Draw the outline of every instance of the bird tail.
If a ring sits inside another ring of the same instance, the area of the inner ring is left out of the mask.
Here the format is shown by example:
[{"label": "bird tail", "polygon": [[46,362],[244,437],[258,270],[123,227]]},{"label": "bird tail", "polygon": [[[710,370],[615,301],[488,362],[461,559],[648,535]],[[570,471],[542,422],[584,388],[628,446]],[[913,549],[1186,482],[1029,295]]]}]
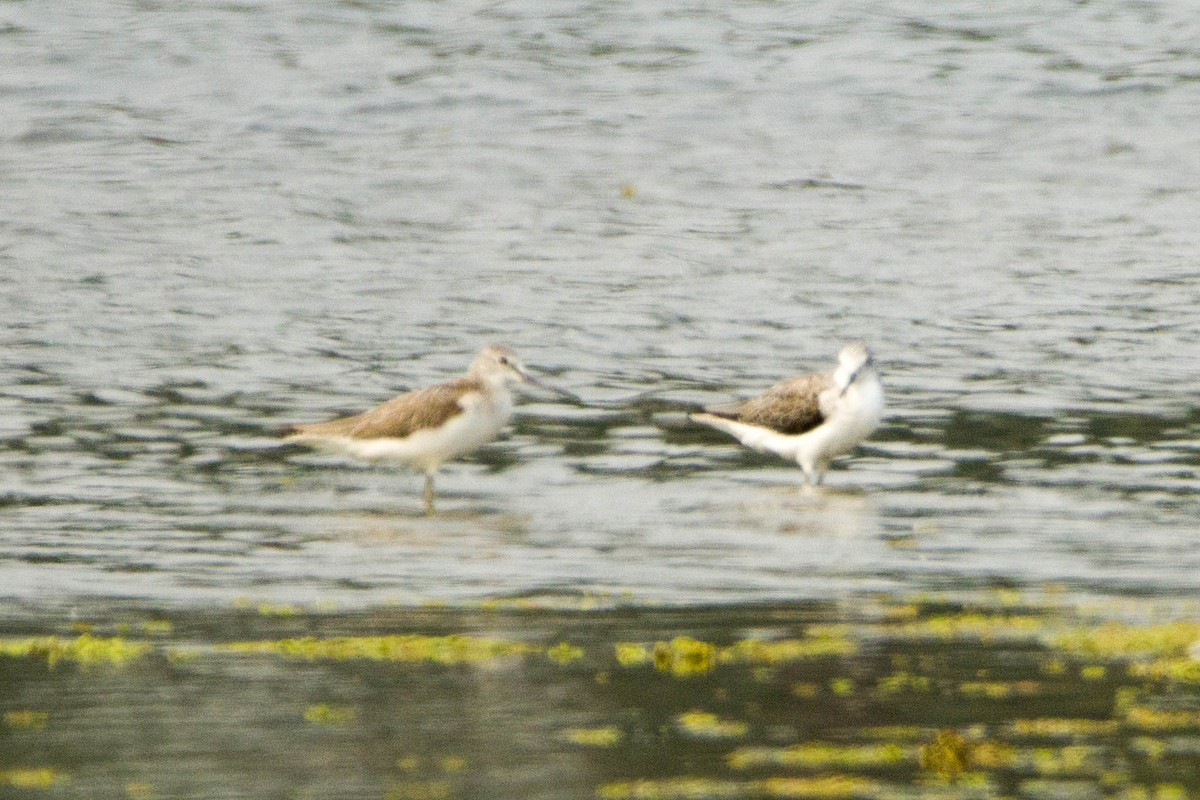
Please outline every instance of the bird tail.
[{"label": "bird tail", "polygon": [[743,423],[736,420],[724,417],[712,412],[691,413],[690,418],[694,421],[717,429],[725,432],[739,440],[744,445],[761,452],[777,452],[776,447],[772,446],[778,435],[767,429]]},{"label": "bird tail", "polygon": [[705,410],[707,411],[693,413],[688,416],[694,422],[706,425],[725,432],[739,439],[742,439],[742,430],[745,426],[732,419],[715,412],[715,410]]}]

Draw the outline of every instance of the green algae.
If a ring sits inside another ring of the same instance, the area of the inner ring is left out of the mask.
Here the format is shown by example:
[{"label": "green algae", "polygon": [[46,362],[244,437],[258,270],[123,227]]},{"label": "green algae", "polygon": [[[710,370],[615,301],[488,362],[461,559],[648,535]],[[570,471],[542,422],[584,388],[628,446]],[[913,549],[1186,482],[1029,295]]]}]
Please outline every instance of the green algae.
[{"label": "green algae", "polygon": [[907,638],[953,640],[968,638],[985,642],[1035,638],[1047,629],[1048,622],[1043,617],[1027,614],[987,613],[975,611],[965,611],[960,613],[940,615],[884,626],[886,636]]},{"label": "green algae", "polygon": [[1016,719],[1007,724],[1009,735],[1017,737],[1046,738],[1086,738],[1102,736],[1111,736],[1120,730],[1120,721],[1108,719],[1102,720],[1090,719],[1046,718]]},{"label": "green algae", "polygon": [[604,748],[618,746],[624,739],[624,733],[614,725],[594,728],[570,728],[563,731],[561,735],[564,740],[577,745],[588,747],[597,747]]},{"label": "green algae", "polygon": [[[240,655],[320,662],[375,661],[415,667],[382,675],[376,668],[324,667],[323,680],[340,681],[361,674],[390,685],[419,686],[429,677],[473,688],[447,711],[478,704],[488,726],[506,726],[515,696],[539,714],[533,695],[545,694],[569,720],[602,720],[596,726],[564,728],[562,713],[521,735],[522,746],[598,765],[588,789],[601,798],[929,798],[1063,795],[1074,786],[1100,787],[1105,797],[1147,800],[1198,797],[1190,772],[1186,788],[1172,784],[1200,726],[1195,706],[1200,664],[1189,652],[1197,640],[1197,623],[1111,623],[1065,614],[1042,616],[1014,609],[1015,601],[1005,608],[973,607],[947,611],[949,603],[872,606],[845,624],[812,624],[812,616],[789,617],[778,609],[743,614],[734,625],[675,615],[653,628],[644,615],[625,629],[595,617],[512,607],[504,618],[417,612],[399,630],[461,630],[450,635],[311,636],[273,639],[286,631],[367,632],[378,630],[379,618],[291,619],[286,615],[237,615],[243,640],[221,645],[187,640],[176,645],[172,623],[97,626],[95,630],[138,632],[154,642],[125,644],[165,654],[154,665],[177,675],[212,674],[233,660],[235,674],[275,676],[284,666],[237,659]],[[289,723],[330,745],[377,728],[374,706],[308,705],[312,696],[294,695],[284,706]],[[385,755],[407,775],[385,774],[375,797],[426,798],[462,796],[462,779],[435,774],[429,742],[404,745],[421,756]],[[4,717],[9,739],[26,748],[35,737],[14,730],[35,727],[33,712],[10,711]],[[490,666],[485,680],[415,668],[426,664]],[[16,646],[31,639],[0,642],[0,655],[88,662]],[[651,748],[663,767],[647,774],[635,755]],[[91,625],[73,643],[117,642],[95,636]],[[402,702],[401,694],[375,687],[381,702]],[[490,767],[472,762],[471,781]],[[358,694],[333,691],[319,696],[360,698]],[[21,758],[36,765],[43,757],[32,751]],[[54,712],[52,735],[66,720]],[[469,633],[481,625],[501,635]],[[179,623],[184,632],[202,630],[194,623]],[[34,668],[34,680],[57,678]],[[140,681],[148,670],[127,673]],[[85,782],[73,773],[72,788]]]},{"label": "green algae", "polygon": [[582,648],[572,645],[566,642],[562,642],[546,649],[546,655],[550,660],[564,666],[584,658],[585,652]]},{"label": "green algae", "polygon": [[52,668],[63,662],[73,662],[84,666],[107,665],[123,665],[143,657],[154,649],[148,644],[128,641],[120,637],[99,637],[86,633],[72,639],[50,636],[0,641],[0,657],[19,658],[30,658],[44,661]]},{"label": "green algae", "polygon": [[876,681],[875,694],[880,697],[890,697],[901,694],[920,693],[927,693],[933,690],[932,680],[927,676],[919,675],[906,671],[900,671],[881,677]]},{"label": "green algae", "polygon": [[1141,626],[1117,622],[1109,622],[1094,626],[1067,631],[1051,637],[1050,644],[1059,649],[1074,653],[1111,658],[1149,656],[1160,658],[1180,658],[1186,655],[1189,649],[1200,637],[1200,622],[1180,622]]},{"label": "green algae", "polygon": [[614,782],[598,786],[597,795],[601,800],[722,800],[728,798],[770,798],[774,800],[805,800],[809,798],[828,798],[832,800],[869,796],[877,793],[879,785],[866,778],[850,775],[829,775],[813,777],[774,777],[757,780],[722,780],[703,777],[680,777],[655,780],[639,780]]},{"label": "green algae", "polygon": [[1041,682],[1033,680],[997,681],[963,681],[958,684],[957,691],[964,696],[996,700],[1001,700],[1013,697],[1037,695],[1042,689]]},{"label": "green algae", "polygon": [[1087,777],[1098,778],[1104,770],[1107,753],[1106,748],[1093,745],[1071,745],[1059,748],[1044,747],[1040,748],[1014,749],[1004,766],[1010,770],[1034,774],[1040,777],[1061,777],[1070,778]]},{"label": "green algae", "polygon": [[432,663],[446,665],[476,664],[538,652],[539,648],[525,643],[465,635],[426,636],[408,635],[321,638],[311,637],[263,641],[236,642],[218,646],[223,650],[237,653],[278,655],[286,658],[312,661],[325,660],[337,661],[368,660],[402,663]]},{"label": "green algae", "polygon": [[39,730],[46,727],[49,717],[48,712],[27,710],[11,710],[5,712],[3,717],[5,726],[16,729],[32,729]]},{"label": "green algae", "polygon": [[1142,706],[1134,706],[1125,711],[1125,722],[1132,727],[1144,730],[1157,731],[1179,731],[1200,729],[1200,710],[1192,709],[1161,709]]},{"label": "green algae", "polygon": [[678,677],[687,677],[711,671],[716,666],[718,649],[715,645],[680,635],[668,642],[657,642],[652,645],[627,642],[619,642],[614,645],[616,660],[621,666],[630,667],[652,664],[656,670]]},{"label": "green algae", "polygon": [[907,762],[916,763],[918,754],[917,747],[907,747],[893,743],[879,744],[847,745],[818,742],[810,742],[783,747],[748,747],[735,750],[727,756],[726,761],[731,768],[741,770],[771,767],[812,770],[859,770],[894,766]]},{"label": "green algae", "polygon": [[426,780],[422,781],[406,781],[400,782],[391,787],[384,795],[384,800],[449,800],[456,796],[453,783],[445,780]]},{"label": "green algae", "polygon": [[849,656],[856,651],[857,645],[848,638],[830,636],[807,639],[788,639],[778,640],[744,639],[725,647],[681,635],[669,641],[659,641],[649,644],[630,642],[619,642],[614,646],[617,663],[625,667],[634,667],[652,664],[657,671],[685,678],[710,672],[719,665],[729,664],[775,666],[791,662],[820,658]]},{"label": "green algae", "polygon": [[49,789],[54,786],[63,783],[66,779],[63,774],[51,768],[21,768],[0,770],[0,786],[6,785],[18,789]]},{"label": "green algae", "polygon": [[1129,787],[1121,794],[1117,796],[1117,800],[1188,800],[1195,797],[1184,787],[1178,784],[1166,783],[1159,783],[1152,786],[1139,786]]},{"label": "green algae", "polygon": [[323,704],[314,704],[305,709],[303,716],[306,721],[312,724],[336,726],[350,723],[357,719],[358,715],[357,710],[352,707]]},{"label": "green algae", "polygon": [[830,657],[844,657],[854,654],[857,650],[857,643],[844,636],[835,635],[801,639],[763,640],[759,639],[745,639],[721,650],[718,657],[722,663],[740,663],[773,665],[810,659]]},{"label": "green algae", "polygon": [[955,782],[965,775],[970,766],[972,747],[960,733],[954,730],[937,731],[933,741],[921,746],[918,752],[918,763],[923,771],[943,782]]},{"label": "green algae", "polygon": [[751,728],[747,723],[742,721],[723,719],[716,714],[698,710],[692,710],[677,716],[675,722],[678,729],[684,734],[694,738],[715,740],[726,739],[737,739],[745,737]]},{"label": "green algae", "polygon": [[143,781],[128,782],[124,787],[124,792],[126,800],[153,800],[157,795],[154,784]]},{"label": "green algae", "polygon": [[1188,684],[1200,684],[1200,662],[1190,657],[1176,658],[1159,659],[1146,663],[1134,663],[1129,668],[1129,672],[1132,677],[1160,681],[1169,681]]}]

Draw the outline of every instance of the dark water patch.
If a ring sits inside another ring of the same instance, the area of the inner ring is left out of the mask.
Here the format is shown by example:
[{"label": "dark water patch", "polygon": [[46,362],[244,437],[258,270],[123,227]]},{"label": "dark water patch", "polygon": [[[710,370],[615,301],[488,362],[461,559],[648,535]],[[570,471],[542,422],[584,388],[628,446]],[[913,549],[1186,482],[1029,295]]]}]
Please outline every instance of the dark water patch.
[{"label": "dark water patch", "polygon": [[823,189],[847,191],[863,191],[868,188],[865,184],[843,181],[827,178],[805,177],[807,178],[796,178],[768,184],[768,188],[781,190],[800,189]]},{"label": "dark water patch", "polygon": [[904,26],[908,33],[916,37],[929,37],[948,38],[971,42],[990,42],[998,38],[1002,34],[977,28],[954,26],[934,23],[923,20],[908,20]]}]

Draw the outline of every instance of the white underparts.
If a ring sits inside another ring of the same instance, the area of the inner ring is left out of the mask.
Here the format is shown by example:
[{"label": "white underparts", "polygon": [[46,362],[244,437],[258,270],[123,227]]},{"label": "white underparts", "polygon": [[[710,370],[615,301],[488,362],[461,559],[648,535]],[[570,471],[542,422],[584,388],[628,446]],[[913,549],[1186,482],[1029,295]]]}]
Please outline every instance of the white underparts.
[{"label": "white underparts", "polygon": [[343,436],[295,435],[292,440],[316,446],[324,450],[374,462],[384,461],[397,463],[428,473],[435,472],[442,463],[474,451],[495,439],[512,417],[511,397],[506,390],[493,393],[490,399],[478,392],[465,395],[458,401],[464,411],[437,428],[422,429],[402,438],[374,438],[366,439]]},{"label": "white underparts", "polygon": [[882,387],[875,373],[859,376],[843,394],[835,389],[826,391],[820,398],[821,408],[827,419],[815,428],[802,434],[785,434],[768,428],[736,421],[705,413],[693,415],[693,419],[729,433],[746,446],[761,452],[769,452],[798,463],[811,483],[819,483],[833,458],[850,451],[872,433],[879,424],[883,410],[883,394]]}]

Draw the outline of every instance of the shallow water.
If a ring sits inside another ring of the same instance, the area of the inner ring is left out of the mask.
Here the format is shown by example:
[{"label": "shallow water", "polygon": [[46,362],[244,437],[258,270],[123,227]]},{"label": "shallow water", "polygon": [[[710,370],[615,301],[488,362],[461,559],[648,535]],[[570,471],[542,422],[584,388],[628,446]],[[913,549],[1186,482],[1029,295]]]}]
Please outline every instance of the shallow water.
[{"label": "shallow water", "polygon": [[[605,798],[773,798],[1194,797],[1200,786],[1198,769],[1200,664],[1183,654],[1200,625],[1163,616],[1167,609],[1139,606],[1140,625],[1113,624],[1105,615],[1130,613],[1134,605],[1073,608],[1059,595],[1027,601],[1009,592],[974,601],[807,603],[680,610],[616,609],[598,597],[572,608],[518,601],[466,609],[378,609],[362,614],[310,614],[273,606],[184,616],[125,609],[106,623],[58,627],[53,639],[16,637],[21,624],[8,621],[0,648],[4,749],[0,756],[0,788],[58,797]],[[1195,602],[1173,609],[1195,615]]]},{"label": "shallow water", "polygon": [[[0,9],[0,610],[27,632],[56,631],[70,619],[116,624],[126,612],[235,615],[247,604],[350,614],[435,603],[468,609],[499,598],[609,598],[625,609],[751,605],[1010,588],[1091,597],[1190,598],[1200,586],[1196,496],[1200,490],[1199,307],[1200,22],[1187,2],[1012,3],[951,10],[898,0],[878,4],[414,3],[127,3],[109,8],[10,3]],[[580,402],[527,396],[507,437],[441,475],[439,515],[420,516],[420,477],[279,446],[278,426],[363,409],[399,392],[455,376],[488,341],[504,341]],[[687,422],[688,409],[749,395],[790,374],[827,367],[847,339],[869,341],[883,367],[890,410],[878,434],[835,467],[822,492],[802,491],[799,470]]]}]

